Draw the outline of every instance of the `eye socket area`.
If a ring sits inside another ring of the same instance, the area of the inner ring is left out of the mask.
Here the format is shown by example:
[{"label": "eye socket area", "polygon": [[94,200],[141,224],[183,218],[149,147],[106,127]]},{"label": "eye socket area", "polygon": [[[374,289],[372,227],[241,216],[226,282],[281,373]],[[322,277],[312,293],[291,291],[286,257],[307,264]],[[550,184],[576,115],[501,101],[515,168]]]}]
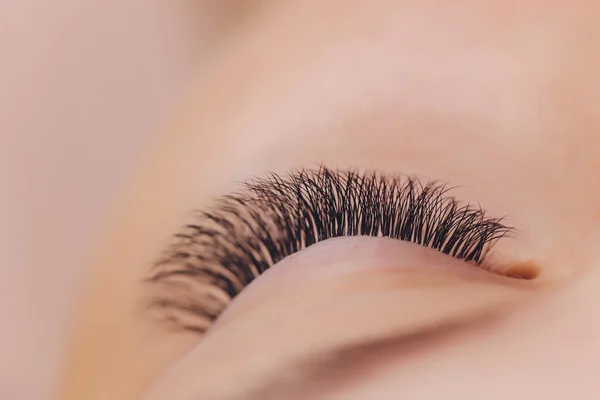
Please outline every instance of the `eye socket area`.
[{"label": "eye socket area", "polygon": [[[457,323],[466,323],[488,313],[505,310],[524,304],[532,292],[530,282],[503,277],[434,250],[412,243],[386,238],[360,237],[344,237],[323,241],[284,259],[247,286],[232,302],[211,327],[190,356],[191,367],[181,364],[173,376],[183,375],[192,371],[197,391],[206,397],[221,395],[226,391],[230,399],[262,380],[278,378],[299,361],[309,358],[318,360],[334,350],[406,335],[413,337]],[[218,383],[229,381],[234,377],[237,388],[224,387]]]}]

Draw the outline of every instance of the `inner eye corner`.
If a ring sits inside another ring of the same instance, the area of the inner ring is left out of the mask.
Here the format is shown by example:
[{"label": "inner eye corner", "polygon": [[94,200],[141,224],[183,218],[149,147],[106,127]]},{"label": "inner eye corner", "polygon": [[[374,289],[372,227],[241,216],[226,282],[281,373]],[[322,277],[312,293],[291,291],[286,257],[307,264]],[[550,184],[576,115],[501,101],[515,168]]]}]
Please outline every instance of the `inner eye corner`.
[{"label": "inner eye corner", "polygon": [[494,270],[490,271],[506,277],[509,278],[518,280],[531,281],[538,279],[542,273],[542,268],[535,262],[529,259],[529,261],[514,263],[516,264],[510,264]]}]

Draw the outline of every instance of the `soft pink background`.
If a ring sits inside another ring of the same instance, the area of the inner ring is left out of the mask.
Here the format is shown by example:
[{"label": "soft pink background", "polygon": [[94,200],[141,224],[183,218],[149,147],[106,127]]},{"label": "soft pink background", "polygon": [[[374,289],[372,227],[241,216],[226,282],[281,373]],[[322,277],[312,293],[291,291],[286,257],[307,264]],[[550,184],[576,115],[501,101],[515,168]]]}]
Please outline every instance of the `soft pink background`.
[{"label": "soft pink background", "polygon": [[202,45],[198,38],[210,30],[213,21],[202,7],[212,6],[205,0],[111,0],[5,0],[0,3],[0,148],[2,196],[0,205],[2,270],[0,284],[0,399],[38,399],[52,397],[64,352],[70,320],[77,305],[78,294],[86,277],[89,253],[101,232],[107,216],[144,144],[167,120],[191,73],[191,66]]}]

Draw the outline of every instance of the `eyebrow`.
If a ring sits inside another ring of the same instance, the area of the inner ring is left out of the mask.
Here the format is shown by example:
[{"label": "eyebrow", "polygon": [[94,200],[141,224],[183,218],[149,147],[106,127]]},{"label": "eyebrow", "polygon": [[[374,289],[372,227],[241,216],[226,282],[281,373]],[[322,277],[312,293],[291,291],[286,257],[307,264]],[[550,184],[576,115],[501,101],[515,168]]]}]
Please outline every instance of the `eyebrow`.
[{"label": "eyebrow", "polygon": [[293,363],[288,367],[280,368],[280,372],[269,377],[267,381],[249,393],[240,393],[238,397],[250,400],[276,400],[281,399],[292,400],[333,395],[340,389],[348,389],[348,384],[356,384],[376,373],[379,368],[391,363],[401,357],[406,358],[420,351],[426,345],[427,347],[466,331],[483,330],[488,327],[501,316],[506,314],[505,310],[501,310],[483,311],[479,314],[466,317],[427,328],[416,332],[404,333],[334,349],[323,354],[313,354]]}]

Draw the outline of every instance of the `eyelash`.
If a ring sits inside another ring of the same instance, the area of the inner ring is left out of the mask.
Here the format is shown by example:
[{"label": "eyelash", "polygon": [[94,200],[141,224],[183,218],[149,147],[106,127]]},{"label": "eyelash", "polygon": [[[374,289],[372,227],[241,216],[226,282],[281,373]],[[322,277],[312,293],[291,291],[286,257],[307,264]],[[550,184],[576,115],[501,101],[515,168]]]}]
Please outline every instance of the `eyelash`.
[{"label": "eyelash", "polygon": [[502,219],[488,218],[481,208],[461,204],[448,194],[449,188],[445,185],[434,182],[424,184],[416,178],[381,175],[374,172],[337,171],[322,167],[317,170],[300,170],[283,177],[271,173],[266,179],[257,179],[246,183],[243,191],[220,198],[211,210],[198,213],[195,224],[186,225],[174,238],[174,242],[155,265],[146,281],[161,289],[150,298],[150,308],[159,311],[159,316],[186,330],[203,333],[230,302],[243,288],[278,261],[317,242],[340,236],[379,236],[414,242],[479,266],[495,242],[509,233],[513,229],[502,224]]}]

